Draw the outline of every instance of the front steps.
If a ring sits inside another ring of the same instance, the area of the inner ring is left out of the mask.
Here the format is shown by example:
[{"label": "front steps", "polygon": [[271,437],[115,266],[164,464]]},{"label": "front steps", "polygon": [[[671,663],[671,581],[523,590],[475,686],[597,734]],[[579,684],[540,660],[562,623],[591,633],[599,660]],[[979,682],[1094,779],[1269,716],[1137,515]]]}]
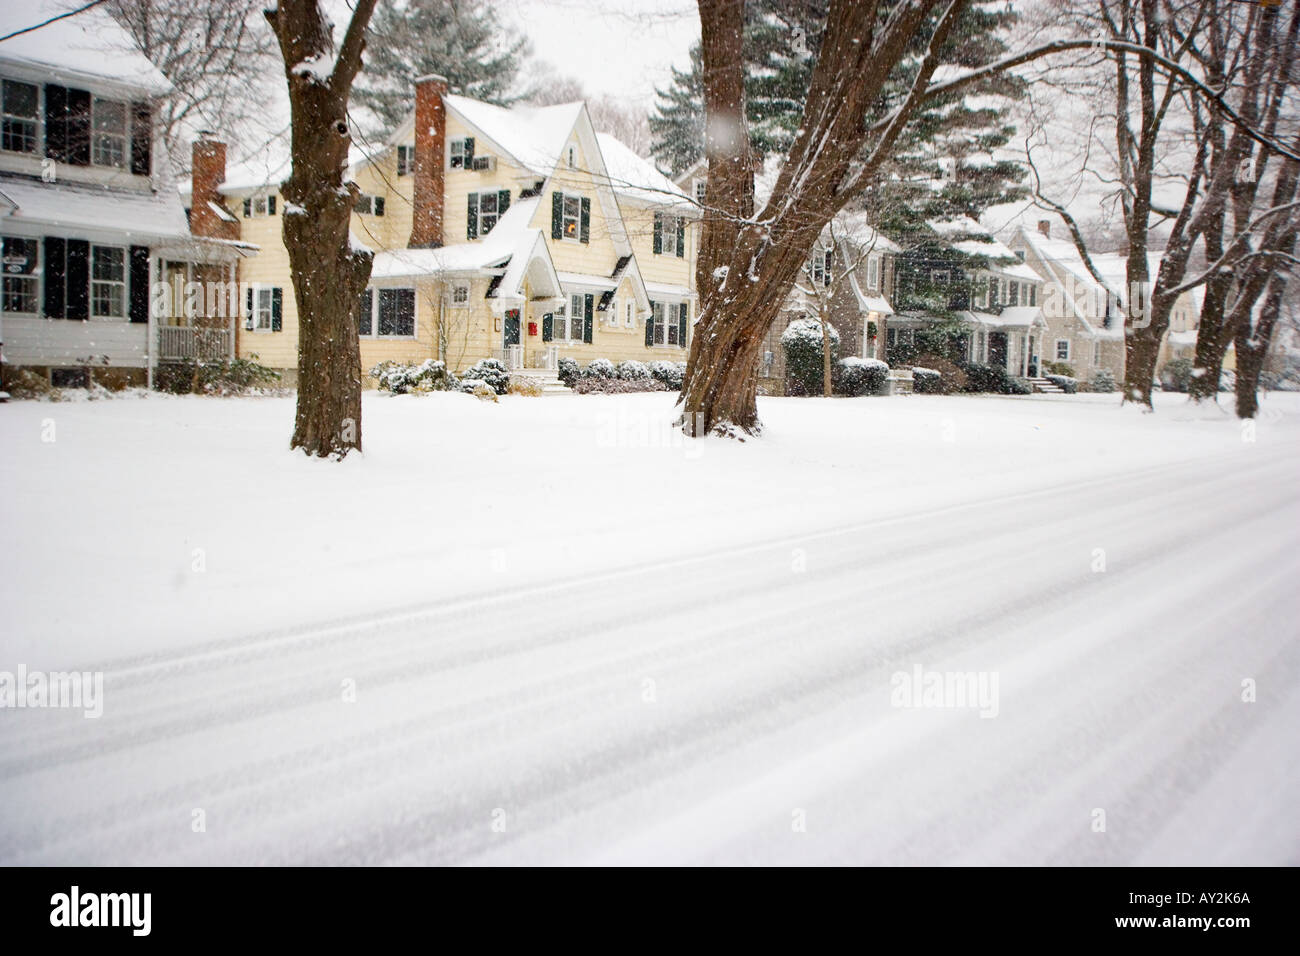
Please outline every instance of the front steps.
[{"label": "front steps", "polygon": [[1066,394],[1065,390],[1048,379],[1039,377],[1028,379],[1035,393],[1052,394]]},{"label": "front steps", "polygon": [[541,383],[543,388],[542,396],[555,395],[568,395],[574,393],[559,380],[557,372],[546,369],[526,369],[513,370],[510,374],[532,379]]}]

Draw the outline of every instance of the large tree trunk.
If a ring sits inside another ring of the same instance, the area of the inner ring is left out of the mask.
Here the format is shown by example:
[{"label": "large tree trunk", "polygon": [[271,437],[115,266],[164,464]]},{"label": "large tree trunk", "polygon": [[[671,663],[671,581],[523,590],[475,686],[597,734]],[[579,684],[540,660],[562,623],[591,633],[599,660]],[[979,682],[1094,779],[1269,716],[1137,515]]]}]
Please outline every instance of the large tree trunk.
[{"label": "large tree trunk", "polygon": [[1197,331],[1194,362],[1195,373],[1189,385],[1189,398],[1194,402],[1216,401],[1227,347],[1232,340],[1235,330],[1228,326],[1226,311],[1226,302],[1232,281],[1231,276],[1213,278],[1207,284]]},{"label": "large tree trunk", "polygon": [[880,166],[921,101],[939,60],[938,53],[967,0],[952,0],[938,22],[912,88],[861,166],[849,174],[868,139],[867,109],[878,101],[886,80],[940,0],[923,0],[898,7],[884,24],[878,20],[876,4],[852,0],[832,0],[801,123],[768,205],[756,216],[753,209],[754,159],[745,122],[742,51],[744,0],[699,0],[701,27],[710,211],[704,222],[696,275],[702,303],[681,395],[683,429],[691,435],[757,433],[756,372],[761,341],[779,313],[786,296],[823,228]]},{"label": "large tree trunk", "polygon": [[361,374],[356,310],[371,273],[372,253],[351,248],[349,237],[350,214],[360,191],[354,183],[344,183],[350,140],[347,118],[348,99],[364,45],[364,31],[377,0],[358,0],[337,57],[330,26],[317,0],[284,0],[266,15],[278,38],[285,65],[292,116],[292,172],[281,188],[285,203],[282,231],[289,257],[299,325],[298,398],[291,446],[313,456],[343,458],[351,449],[361,450]]}]

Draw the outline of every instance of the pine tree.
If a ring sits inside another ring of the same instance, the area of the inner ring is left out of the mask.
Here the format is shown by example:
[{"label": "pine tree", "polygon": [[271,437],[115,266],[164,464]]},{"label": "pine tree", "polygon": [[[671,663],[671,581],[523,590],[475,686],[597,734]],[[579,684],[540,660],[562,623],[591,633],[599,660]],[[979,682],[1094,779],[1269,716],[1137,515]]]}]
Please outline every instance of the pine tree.
[{"label": "pine tree", "polygon": [[494,9],[471,0],[380,0],[372,21],[363,73],[359,76],[352,96],[356,102],[374,115],[376,132],[389,132],[400,124],[411,108],[413,81],[431,72],[446,77],[452,92],[504,106],[522,97],[515,87],[521,64],[531,51],[528,40],[502,25]]}]

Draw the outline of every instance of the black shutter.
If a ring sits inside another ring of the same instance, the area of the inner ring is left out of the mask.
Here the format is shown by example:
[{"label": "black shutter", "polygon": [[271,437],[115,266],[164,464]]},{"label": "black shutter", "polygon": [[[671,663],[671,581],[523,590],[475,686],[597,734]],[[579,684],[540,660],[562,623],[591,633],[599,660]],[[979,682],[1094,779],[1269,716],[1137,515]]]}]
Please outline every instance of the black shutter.
[{"label": "black shutter", "polygon": [[52,84],[45,84],[45,151],[48,158],[60,162],[66,161],[67,153],[66,119],[67,97],[67,88]]},{"label": "black shutter", "polygon": [[654,254],[661,254],[662,250],[662,213],[655,211],[653,222],[653,245],[652,250]]},{"label": "black shutter", "polygon": [[590,212],[590,199],[582,196],[581,201],[580,228],[580,241],[583,243],[589,243]]},{"label": "black shutter", "polygon": [[686,345],[686,341],[688,321],[688,311],[689,307],[687,303],[681,303],[679,306],[678,331],[678,345],[684,348]]},{"label": "black shutter", "polygon": [[584,315],[583,338],[584,343],[590,344],[593,339],[593,294],[585,294],[584,299]]},{"label": "black shutter", "polygon": [[545,313],[542,317],[542,342],[550,342],[553,338],[553,313]]},{"label": "black shutter", "polygon": [[250,331],[254,329],[254,288],[247,288],[246,303],[246,313],[245,328]]},{"label": "black shutter", "polygon": [[473,166],[474,148],[475,142],[473,137],[464,137],[464,168],[467,170],[472,170]]},{"label": "black shutter", "polygon": [[477,215],[478,209],[478,193],[469,193],[467,199],[467,238],[472,240],[478,237],[478,219]]},{"label": "black shutter", "polygon": [[67,278],[66,307],[65,318],[76,320],[88,320],[90,315],[89,278],[90,243],[83,240],[67,240],[66,273]]},{"label": "black shutter", "polygon": [[684,258],[684,245],[685,225],[686,221],[684,217],[677,217],[677,235],[676,256],[680,258]]},{"label": "black shutter", "polygon": [[358,330],[359,335],[367,336],[371,335],[373,314],[373,292],[372,288],[366,288],[362,293],[359,299]]},{"label": "black shutter", "polygon": [[65,294],[66,282],[66,241],[59,237],[44,237],[44,314],[46,318],[64,318],[66,306]]},{"label": "black shutter", "polygon": [[510,205],[510,200],[511,194],[509,189],[505,189],[498,191],[498,217],[504,216]]},{"label": "black shutter", "polygon": [[252,202],[251,198],[245,198],[243,202],[243,214],[244,218],[251,218],[252,214]]},{"label": "black shutter", "polygon": [[132,104],[131,155],[131,173],[138,175],[149,175],[151,171],[152,113],[150,104],[146,101],[137,101]]},{"label": "black shutter", "polygon": [[89,166],[91,161],[91,96],[88,91],[76,89],[67,89],[66,134],[66,161],[72,165]]},{"label": "black shutter", "polygon": [[374,197],[373,202],[373,214],[378,217],[384,216],[385,212],[385,199],[381,197]]},{"label": "black shutter", "polygon": [[645,334],[645,345],[648,347],[652,346],[654,341],[654,302],[650,301],[650,311],[646,319]]},{"label": "black shutter", "polygon": [[149,251],[147,247],[132,245],[130,249],[129,308],[129,320],[133,323],[144,323],[148,321],[149,303]]},{"label": "black shutter", "polygon": [[271,302],[272,317],[271,331],[278,332],[282,330],[282,287],[274,287],[271,291]]},{"label": "black shutter", "polygon": [[551,218],[552,238],[557,240],[563,238],[563,194],[560,192],[552,192],[552,216]]},{"label": "black shutter", "polygon": [[276,195],[269,195],[267,198],[267,203],[268,215],[273,216],[276,214]]},{"label": "black shutter", "polygon": [[829,287],[831,284],[831,274],[833,259],[833,255],[832,250],[826,250],[824,254],[824,266],[823,285]]}]

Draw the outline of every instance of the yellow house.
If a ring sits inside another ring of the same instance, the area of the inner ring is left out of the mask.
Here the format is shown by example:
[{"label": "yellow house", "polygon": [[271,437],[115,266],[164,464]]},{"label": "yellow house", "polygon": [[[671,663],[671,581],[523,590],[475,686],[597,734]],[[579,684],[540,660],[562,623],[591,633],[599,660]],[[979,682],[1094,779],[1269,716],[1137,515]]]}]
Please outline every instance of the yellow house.
[{"label": "yellow house", "polygon": [[[357,309],[363,371],[387,359],[410,362],[441,358],[455,372],[486,358],[497,358],[512,370],[531,369],[546,377],[564,356],[585,364],[595,359],[684,361],[696,309],[694,274],[699,228],[698,208],[684,192],[615,138],[595,132],[585,104],[504,108],[448,93],[445,79],[431,75],[416,82],[415,111],[384,145],[354,151],[351,175],[363,192],[352,222],[352,241],[375,252],[371,282]],[[241,264],[240,281],[249,285],[237,352],[294,376],[297,368],[297,316],[280,218],[286,210],[275,186],[289,174],[287,164],[256,157],[208,188],[194,179],[190,205],[218,202],[240,222],[240,238],[260,245],[262,255]]]}]

